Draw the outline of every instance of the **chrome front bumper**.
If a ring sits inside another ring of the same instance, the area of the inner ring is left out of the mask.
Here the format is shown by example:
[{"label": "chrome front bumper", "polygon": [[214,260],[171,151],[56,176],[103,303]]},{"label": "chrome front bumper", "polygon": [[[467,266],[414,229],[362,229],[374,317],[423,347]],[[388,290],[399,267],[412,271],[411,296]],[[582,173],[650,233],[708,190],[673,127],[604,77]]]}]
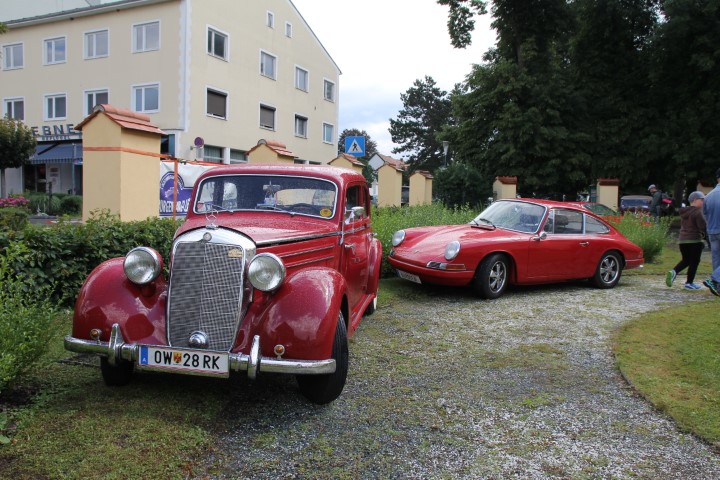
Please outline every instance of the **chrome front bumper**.
[{"label": "chrome front bumper", "polygon": [[[335,373],[336,363],[334,359],[316,360],[295,360],[260,356],[260,337],[256,335],[253,339],[250,354],[229,353],[229,370],[234,371],[247,371],[249,379],[255,379],[259,371],[274,373],[301,374],[314,375]],[[127,344],[122,335],[118,324],[113,324],[109,342],[78,339],[69,335],[64,338],[64,345],[66,350],[86,354],[96,354],[107,357],[110,364],[115,365],[118,360],[134,362],[137,366],[141,344]]]}]

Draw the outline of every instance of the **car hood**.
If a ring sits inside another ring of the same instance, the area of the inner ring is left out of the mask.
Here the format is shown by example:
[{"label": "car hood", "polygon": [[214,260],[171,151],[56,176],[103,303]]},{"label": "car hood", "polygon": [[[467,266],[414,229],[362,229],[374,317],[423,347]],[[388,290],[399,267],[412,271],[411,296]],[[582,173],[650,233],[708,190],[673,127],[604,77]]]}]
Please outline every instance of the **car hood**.
[{"label": "car hood", "polygon": [[[226,228],[242,233],[259,245],[309,238],[325,236],[339,233],[335,222],[306,216],[282,214],[222,214],[214,221],[220,228]],[[188,219],[178,230],[175,237],[191,230],[206,227],[209,222],[204,218]]]},{"label": "car hood", "polygon": [[457,240],[461,243],[461,248],[469,245],[503,240],[528,238],[531,234],[501,229],[492,229],[480,227],[473,225],[448,225],[406,229],[406,240],[399,246],[395,248],[397,251],[410,250],[415,254],[442,255],[446,245],[452,241]]}]

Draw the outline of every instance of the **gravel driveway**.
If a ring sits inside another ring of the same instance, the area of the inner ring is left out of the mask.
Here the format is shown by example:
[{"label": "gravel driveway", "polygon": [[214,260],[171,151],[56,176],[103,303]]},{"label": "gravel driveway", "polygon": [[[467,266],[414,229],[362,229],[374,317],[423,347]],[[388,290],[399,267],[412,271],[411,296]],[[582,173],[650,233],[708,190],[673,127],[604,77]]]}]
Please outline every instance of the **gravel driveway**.
[{"label": "gravel driveway", "polygon": [[468,293],[417,287],[418,296],[382,306],[362,323],[350,345],[351,361],[348,383],[340,399],[323,408],[305,403],[291,377],[266,375],[253,384],[241,379],[217,425],[217,444],[197,466],[194,478],[357,478],[361,479],[454,478],[569,478],[720,479],[720,456],[704,443],[678,430],[674,424],[634,393],[615,368],[610,345],[612,332],[622,323],[639,314],[668,305],[709,298],[709,293],[666,288],[659,276],[625,276],[614,290],[599,290],[580,284],[515,289],[500,299],[482,302]]}]

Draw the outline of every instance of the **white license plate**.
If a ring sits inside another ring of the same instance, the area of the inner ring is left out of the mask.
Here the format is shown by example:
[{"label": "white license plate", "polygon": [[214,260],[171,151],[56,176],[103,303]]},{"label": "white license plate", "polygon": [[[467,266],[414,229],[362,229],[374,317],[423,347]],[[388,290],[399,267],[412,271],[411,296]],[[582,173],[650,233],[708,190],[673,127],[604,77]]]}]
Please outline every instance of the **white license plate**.
[{"label": "white license plate", "polygon": [[421,280],[418,276],[401,270],[397,270],[397,274],[399,277],[412,282],[416,283],[421,284]]},{"label": "white license plate", "polygon": [[141,346],[138,366],[142,369],[164,371],[170,370],[193,375],[208,375],[229,377],[229,355],[225,352],[210,352],[203,350],[183,349],[179,348],[152,346]]}]

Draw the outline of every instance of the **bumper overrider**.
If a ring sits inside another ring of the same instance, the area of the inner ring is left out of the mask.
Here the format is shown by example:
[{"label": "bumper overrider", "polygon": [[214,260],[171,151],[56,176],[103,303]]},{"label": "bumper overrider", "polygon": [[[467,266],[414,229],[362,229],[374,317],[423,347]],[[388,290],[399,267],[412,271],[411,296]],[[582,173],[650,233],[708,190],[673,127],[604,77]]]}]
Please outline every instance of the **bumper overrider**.
[{"label": "bumper overrider", "polygon": [[[207,351],[221,355],[228,355],[228,371],[246,371],[249,379],[255,379],[259,371],[274,373],[317,375],[334,373],[336,369],[336,363],[334,359],[315,360],[295,360],[260,356],[260,338],[257,334],[253,339],[249,355],[238,353],[219,352]],[[69,335],[64,338],[65,349],[78,353],[95,354],[107,357],[109,364],[114,366],[123,361],[133,362],[137,370],[168,371],[180,374],[210,376],[219,376],[215,374],[169,368],[158,368],[157,366],[143,365],[139,362],[143,347],[154,347],[140,344],[133,344],[125,342],[118,324],[113,324],[109,341],[89,340],[75,338]],[[194,350],[172,347],[158,346],[162,348],[169,348],[180,353]]]}]

